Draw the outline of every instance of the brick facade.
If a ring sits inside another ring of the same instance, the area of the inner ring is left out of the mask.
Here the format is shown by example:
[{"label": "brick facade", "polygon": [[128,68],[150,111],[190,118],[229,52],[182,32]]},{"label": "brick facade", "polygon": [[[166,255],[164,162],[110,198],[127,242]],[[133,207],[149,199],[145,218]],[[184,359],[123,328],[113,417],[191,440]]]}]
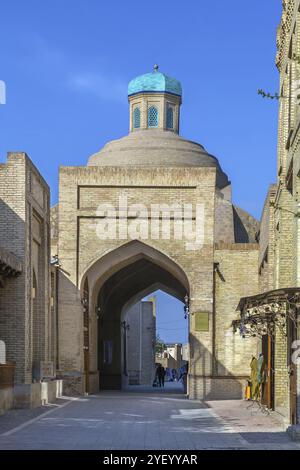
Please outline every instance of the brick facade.
[{"label": "brick facade", "polygon": [[[300,68],[299,56],[300,52],[300,0],[285,0],[283,4],[283,12],[281,22],[278,30],[277,43],[278,51],[276,61],[280,76],[280,92],[282,96],[280,100],[279,115],[278,148],[278,180],[277,191],[274,203],[275,237],[274,244],[274,288],[300,287],[299,264],[300,240],[298,207],[299,191],[299,172],[300,164],[299,143],[300,139],[299,124],[300,115],[299,110],[299,90]],[[286,338],[277,331],[276,339],[275,362],[276,369],[275,390],[275,404],[288,419],[290,410],[289,398],[290,394],[289,387],[290,382],[287,357],[287,347]],[[300,389],[298,389],[298,406],[299,402]]]},{"label": "brick facade", "polygon": [[[84,280],[88,278],[90,289],[90,373],[96,375],[100,361],[107,360],[101,356],[103,349],[102,342],[115,344],[111,366],[106,363],[102,383],[109,377],[111,388],[120,387],[121,364],[118,359],[121,354],[121,336],[119,320],[104,324],[105,301],[99,300],[99,292],[104,289],[111,276],[117,276],[117,272],[129,267],[133,260],[144,257],[174,276],[181,284],[181,292],[174,293],[182,299],[187,291],[190,301],[190,360],[189,393],[191,398],[229,398],[242,397],[245,379],[249,374],[249,358],[256,345],[248,346],[238,339],[229,338],[230,321],[234,319],[236,309],[240,296],[257,288],[258,245],[254,243],[254,234],[258,226],[255,220],[243,211],[232,206],[229,190],[216,188],[216,167],[172,167],[165,164],[161,167],[141,166],[137,168],[130,163],[118,166],[96,165],[97,154],[93,158],[94,165],[90,164],[86,167],[63,167],[60,171],[60,194],[58,210],[58,249],[59,259],[67,275],[61,274],[59,282],[59,328],[60,374],[77,377],[83,374],[82,335],[82,308],[80,302]],[[101,240],[97,235],[97,224],[101,218],[97,207],[104,202],[112,205],[119,221],[123,220],[119,203],[126,198],[128,204],[142,204],[150,211],[151,203],[180,204],[203,204],[205,216],[203,247],[195,251],[186,249],[184,240],[147,239],[131,238]],[[224,299],[214,303],[214,262],[220,262],[227,272],[228,284],[215,292]],[[209,324],[207,331],[197,331],[195,320],[197,313],[208,314]],[[234,341],[234,346],[229,346],[227,358],[222,351],[225,338],[227,342]],[[140,158],[145,158],[143,146],[144,133],[135,132],[141,139]],[[221,240],[230,247],[216,248],[215,242]],[[217,369],[213,370],[216,350],[219,355]],[[129,301],[119,286],[118,295]],[[240,270],[233,273],[231,266],[239,266]],[[94,313],[98,308],[100,312],[97,319]],[[81,386],[77,389],[83,391],[83,381]],[[226,292],[231,293],[226,301]],[[215,327],[218,334],[213,337]],[[231,370],[227,374],[227,364]],[[138,136],[134,142],[138,145]]]},{"label": "brick facade", "polygon": [[[7,163],[0,165],[0,247],[15,255],[23,267],[20,276],[7,279],[0,295],[0,331],[1,339],[5,341],[7,349],[7,360],[16,362],[16,383],[33,383],[34,375],[40,361],[48,360],[50,352],[49,341],[49,295],[50,290],[49,267],[50,245],[50,210],[49,205],[50,195],[48,186],[25,153],[9,153]],[[36,285],[33,279],[35,271]]]}]

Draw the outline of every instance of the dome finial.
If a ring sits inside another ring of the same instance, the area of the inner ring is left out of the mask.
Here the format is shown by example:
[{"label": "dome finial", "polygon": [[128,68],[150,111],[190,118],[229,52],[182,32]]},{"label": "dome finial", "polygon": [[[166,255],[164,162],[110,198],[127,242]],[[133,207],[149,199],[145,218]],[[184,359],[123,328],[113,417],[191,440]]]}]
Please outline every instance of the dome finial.
[{"label": "dome finial", "polygon": [[159,68],[158,64],[155,64],[153,68],[154,68],[154,72],[157,72]]}]

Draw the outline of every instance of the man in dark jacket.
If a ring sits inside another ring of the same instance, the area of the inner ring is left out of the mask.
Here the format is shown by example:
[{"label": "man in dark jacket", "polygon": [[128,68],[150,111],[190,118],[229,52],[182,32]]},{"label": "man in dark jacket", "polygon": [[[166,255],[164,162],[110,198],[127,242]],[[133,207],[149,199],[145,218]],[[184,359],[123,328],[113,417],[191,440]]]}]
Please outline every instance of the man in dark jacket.
[{"label": "man in dark jacket", "polygon": [[158,379],[159,385],[160,387],[164,387],[165,371],[164,367],[160,364],[159,364],[157,368],[156,373]]}]

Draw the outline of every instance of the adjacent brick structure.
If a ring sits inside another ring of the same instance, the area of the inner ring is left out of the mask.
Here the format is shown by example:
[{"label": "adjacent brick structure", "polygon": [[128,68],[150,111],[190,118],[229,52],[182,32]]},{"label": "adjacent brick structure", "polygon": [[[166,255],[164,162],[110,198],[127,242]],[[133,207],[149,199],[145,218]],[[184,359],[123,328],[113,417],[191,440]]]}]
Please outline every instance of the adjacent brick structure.
[{"label": "adjacent brick structure", "polygon": [[7,279],[5,286],[1,291],[0,312],[0,330],[1,338],[6,342],[8,360],[16,362],[16,383],[32,383],[35,371],[40,361],[49,360],[49,339],[48,332],[50,319],[49,314],[49,270],[48,266],[50,253],[49,218],[50,214],[49,201],[49,187],[27,156],[23,153],[9,153],[7,163],[0,165],[0,246],[17,257],[23,267],[22,272],[18,277]]},{"label": "adjacent brick structure", "polygon": [[[278,179],[276,195],[271,202],[271,221],[274,216],[274,229],[270,239],[270,250],[274,259],[274,279],[273,284],[274,288],[300,287],[300,269],[299,258],[300,254],[299,195],[300,184],[299,180],[300,160],[299,148],[300,136],[299,127],[300,119],[299,94],[300,64],[299,60],[300,50],[300,0],[284,0],[283,5],[283,12],[277,35],[277,45],[278,49],[276,61],[280,76],[280,92],[281,96],[279,114],[278,149]],[[275,379],[275,405],[289,422],[290,418],[290,372],[288,367],[290,352],[287,347],[287,338],[278,332],[276,336],[275,363],[276,372]],[[298,422],[300,418],[300,389],[298,385]],[[300,375],[300,370],[298,365],[298,379]]]},{"label": "adjacent brick structure", "polygon": [[[259,234],[259,249],[258,268],[259,272],[258,291],[263,294],[259,301],[264,306],[268,297],[272,298],[272,292],[279,292],[279,298],[284,299],[289,287],[295,291],[300,287],[300,228],[299,219],[300,162],[299,153],[300,131],[299,93],[300,85],[300,0],[284,0],[282,17],[277,34],[277,50],[276,62],[280,75],[279,105],[278,154],[278,172],[277,183],[270,186],[263,210]],[[277,325],[272,339],[274,343],[272,347],[274,358],[271,364],[275,371],[269,373],[268,382],[273,383],[274,393],[273,407],[283,416],[286,423],[294,425],[291,429],[292,434],[299,437],[299,430],[300,392],[300,368],[292,360],[292,344],[294,337],[299,337],[299,330],[294,325],[283,330]],[[272,302],[267,306],[271,311],[275,311],[276,306]],[[287,310],[294,308],[297,312],[297,306],[286,305]],[[252,299],[248,299],[250,305]]]}]

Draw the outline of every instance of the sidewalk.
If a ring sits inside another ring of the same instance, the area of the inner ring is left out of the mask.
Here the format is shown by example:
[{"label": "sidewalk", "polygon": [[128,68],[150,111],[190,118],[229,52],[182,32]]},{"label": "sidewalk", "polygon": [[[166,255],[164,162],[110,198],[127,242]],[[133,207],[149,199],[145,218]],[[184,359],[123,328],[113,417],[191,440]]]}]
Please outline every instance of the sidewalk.
[{"label": "sidewalk", "polygon": [[253,446],[256,448],[276,449],[285,447],[290,448],[290,446],[300,449],[300,443],[293,443],[285,431],[285,427],[282,418],[274,412],[267,413],[263,412],[259,406],[255,403],[242,400],[232,400],[228,401],[214,401],[206,402],[207,406],[213,410],[218,416],[232,427],[235,432],[239,433],[241,437],[245,440],[248,446]]}]

